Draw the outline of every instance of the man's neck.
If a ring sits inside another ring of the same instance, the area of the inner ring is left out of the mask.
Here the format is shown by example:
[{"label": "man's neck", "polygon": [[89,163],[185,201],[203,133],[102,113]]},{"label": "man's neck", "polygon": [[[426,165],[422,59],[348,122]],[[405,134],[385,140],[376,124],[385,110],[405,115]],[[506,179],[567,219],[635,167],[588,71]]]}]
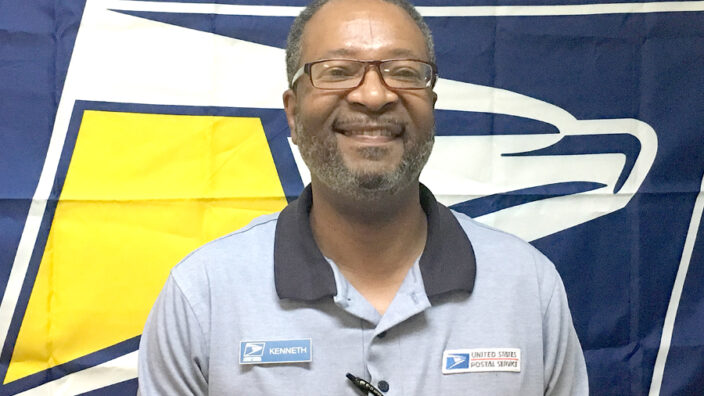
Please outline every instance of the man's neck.
[{"label": "man's neck", "polygon": [[420,204],[418,183],[414,183],[404,190],[380,199],[372,200],[366,202],[354,201],[347,197],[341,197],[321,184],[313,182],[313,205],[311,209],[310,222],[315,240],[323,254],[335,262],[345,277],[378,311],[383,314],[398,290],[409,269],[422,252],[425,245],[427,233],[427,223],[426,216]]}]

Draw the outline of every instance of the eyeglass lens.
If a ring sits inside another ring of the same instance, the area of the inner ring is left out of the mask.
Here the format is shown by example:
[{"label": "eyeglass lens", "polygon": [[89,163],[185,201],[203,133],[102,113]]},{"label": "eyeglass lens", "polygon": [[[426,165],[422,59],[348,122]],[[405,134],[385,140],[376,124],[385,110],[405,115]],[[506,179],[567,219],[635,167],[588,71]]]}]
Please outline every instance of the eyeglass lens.
[{"label": "eyeglass lens", "polygon": [[[366,71],[367,62],[351,60],[326,60],[311,65],[310,73],[313,85],[318,88],[337,89],[354,88],[360,84]],[[411,60],[390,60],[379,64],[379,71],[385,83],[391,88],[408,89],[426,88],[432,79],[433,71],[430,65],[419,61]]]}]

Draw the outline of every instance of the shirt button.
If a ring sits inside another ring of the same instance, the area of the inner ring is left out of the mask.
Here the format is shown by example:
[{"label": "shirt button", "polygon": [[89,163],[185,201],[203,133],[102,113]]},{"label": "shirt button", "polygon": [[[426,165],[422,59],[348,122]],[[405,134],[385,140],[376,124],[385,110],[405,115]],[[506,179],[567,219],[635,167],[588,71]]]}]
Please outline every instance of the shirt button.
[{"label": "shirt button", "polygon": [[386,335],[387,334],[386,331],[380,333],[376,336],[379,338],[384,338]]},{"label": "shirt button", "polygon": [[378,389],[382,391],[383,392],[387,392],[389,389],[389,383],[386,381],[382,380],[378,382]]}]

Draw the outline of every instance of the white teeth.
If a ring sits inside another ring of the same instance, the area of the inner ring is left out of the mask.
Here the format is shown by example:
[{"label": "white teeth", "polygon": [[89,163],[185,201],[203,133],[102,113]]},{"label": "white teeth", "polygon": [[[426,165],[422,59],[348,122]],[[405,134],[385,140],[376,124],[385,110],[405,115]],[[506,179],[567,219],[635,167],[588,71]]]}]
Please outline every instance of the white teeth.
[{"label": "white teeth", "polygon": [[399,124],[387,123],[380,124],[376,123],[335,123],[332,128],[337,132],[343,134],[346,136],[385,137],[395,138],[401,136],[403,132],[403,126]]},{"label": "white teeth", "polygon": [[378,130],[361,130],[345,131],[345,135],[350,136],[368,136],[372,137],[379,136],[392,136],[393,134],[386,130],[380,130],[376,129]]}]

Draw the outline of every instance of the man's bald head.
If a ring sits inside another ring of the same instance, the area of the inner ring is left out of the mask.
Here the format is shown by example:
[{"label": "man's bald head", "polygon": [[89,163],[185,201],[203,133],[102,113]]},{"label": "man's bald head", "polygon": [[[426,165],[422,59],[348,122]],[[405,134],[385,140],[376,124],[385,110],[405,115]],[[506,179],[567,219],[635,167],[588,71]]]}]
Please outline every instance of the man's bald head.
[{"label": "man's bald head", "polygon": [[[290,30],[287,41],[286,56],[287,76],[290,85],[293,76],[301,65],[302,43],[303,33],[308,22],[317,12],[321,8],[326,4],[332,1],[355,1],[353,0],[314,0],[304,9],[294,21]],[[431,31],[420,15],[411,3],[406,0],[380,0],[397,6],[404,10],[415,23],[423,34],[430,62],[435,63],[435,59],[434,46]]]}]

